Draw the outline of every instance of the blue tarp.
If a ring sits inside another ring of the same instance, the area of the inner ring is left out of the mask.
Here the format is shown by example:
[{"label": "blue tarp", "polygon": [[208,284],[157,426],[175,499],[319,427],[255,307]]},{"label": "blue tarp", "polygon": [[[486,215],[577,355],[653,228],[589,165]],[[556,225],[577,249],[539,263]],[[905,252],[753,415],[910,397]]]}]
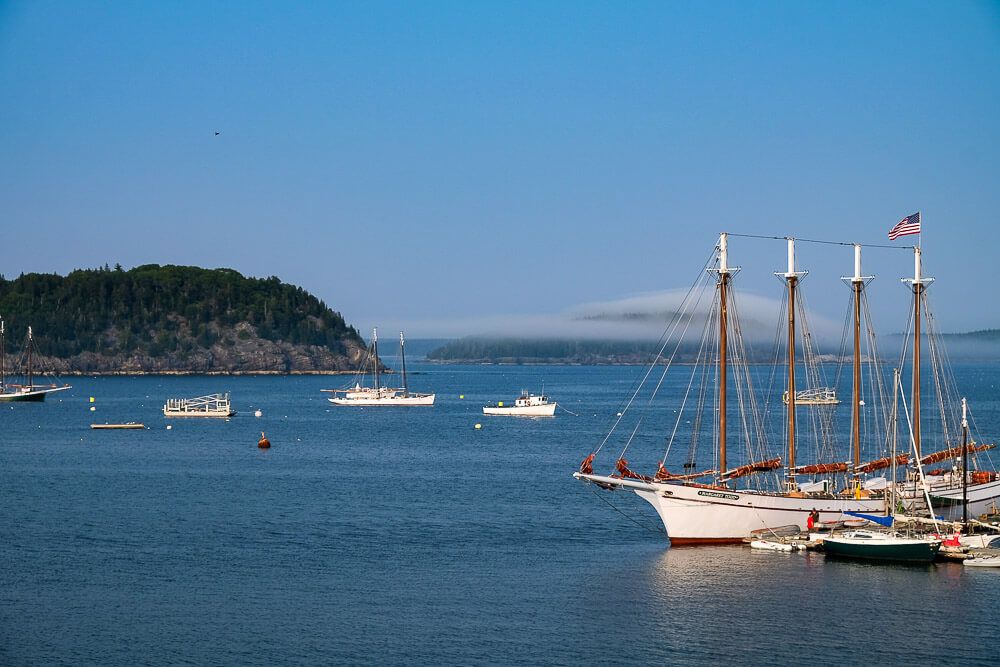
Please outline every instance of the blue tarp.
[{"label": "blue tarp", "polygon": [[893,516],[888,516],[872,515],[848,511],[845,514],[856,517],[865,519],[872,522],[879,524],[886,527],[891,527],[893,524]]}]

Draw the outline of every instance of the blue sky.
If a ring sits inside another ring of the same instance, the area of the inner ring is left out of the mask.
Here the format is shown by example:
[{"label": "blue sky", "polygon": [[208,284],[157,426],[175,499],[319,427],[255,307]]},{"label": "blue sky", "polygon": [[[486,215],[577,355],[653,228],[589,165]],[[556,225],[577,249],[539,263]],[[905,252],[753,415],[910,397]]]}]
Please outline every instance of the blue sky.
[{"label": "blue sky", "polygon": [[[941,329],[953,331],[1000,325],[995,298],[1000,217],[1000,3],[662,3],[126,3],[8,2],[0,4],[0,271],[5,275],[111,264],[171,263],[222,266],[303,285],[359,326],[407,327],[416,335],[485,333],[498,322],[527,330],[556,312],[689,285],[721,230],[883,243],[889,226],[916,209],[924,212],[926,261]],[[848,297],[837,278],[851,270],[850,250],[804,245],[810,303],[823,316],[839,321]],[[901,251],[866,252],[866,268],[880,276],[870,294],[887,330],[902,330],[906,293],[897,279],[911,272],[912,259]],[[783,269],[782,244],[740,240],[731,248],[743,288],[763,297],[780,295],[771,271]]]}]

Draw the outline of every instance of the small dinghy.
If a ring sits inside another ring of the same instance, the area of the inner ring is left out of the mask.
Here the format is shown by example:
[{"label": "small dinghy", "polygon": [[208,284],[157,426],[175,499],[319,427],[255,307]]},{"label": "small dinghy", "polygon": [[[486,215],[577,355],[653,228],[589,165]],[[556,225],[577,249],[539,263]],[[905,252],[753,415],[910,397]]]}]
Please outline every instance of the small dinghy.
[{"label": "small dinghy", "polygon": [[986,556],[976,556],[972,558],[969,558],[963,561],[963,565],[971,567],[993,567],[1000,568],[1000,556],[992,555],[988,555]]},{"label": "small dinghy", "polygon": [[750,545],[752,549],[786,552],[791,552],[804,549],[804,545],[779,542],[768,540],[753,540]]}]

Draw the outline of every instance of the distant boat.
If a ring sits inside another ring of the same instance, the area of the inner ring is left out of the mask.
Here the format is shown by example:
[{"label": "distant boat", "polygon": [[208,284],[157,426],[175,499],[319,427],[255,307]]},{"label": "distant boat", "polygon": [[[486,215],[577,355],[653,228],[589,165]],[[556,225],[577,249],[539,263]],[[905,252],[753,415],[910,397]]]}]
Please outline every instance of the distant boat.
[{"label": "distant boat", "polygon": [[[841,402],[837,397],[835,388],[821,387],[819,388],[809,389],[797,391],[795,397],[795,403],[798,405],[836,405]],[[783,403],[787,405],[788,401],[788,392],[784,391],[782,397]]]},{"label": "distant boat", "polygon": [[548,401],[548,396],[530,394],[525,391],[515,400],[513,405],[505,405],[501,402],[494,406],[483,406],[484,415],[500,416],[499,415],[536,417],[545,416],[549,417],[553,416],[558,403]]},{"label": "distant boat", "polygon": [[21,384],[9,383],[7,377],[5,343],[5,323],[0,319],[0,402],[42,402],[48,394],[68,390],[72,386],[65,384],[60,386],[55,384],[39,385],[34,383],[33,355],[34,349],[32,327],[28,327],[27,341],[25,350],[26,354],[25,382]]},{"label": "distant boat", "polygon": [[236,415],[236,411],[232,409],[229,393],[222,394],[218,393],[188,399],[184,398],[178,399],[168,399],[163,408],[163,413],[166,418],[187,417],[226,418]]},{"label": "distant boat", "polygon": [[[403,332],[400,332],[400,352],[403,387],[395,388],[382,386],[378,355],[378,346],[377,329],[373,329],[372,345],[369,349],[366,363],[356,380],[353,388],[337,390],[321,390],[335,394],[329,400],[332,404],[340,406],[396,406],[400,407],[423,406],[433,406],[436,394],[409,392],[405,360],[405,343]],[[361,386],[361,377],[370,365],[371,370],[373,386]]]}]

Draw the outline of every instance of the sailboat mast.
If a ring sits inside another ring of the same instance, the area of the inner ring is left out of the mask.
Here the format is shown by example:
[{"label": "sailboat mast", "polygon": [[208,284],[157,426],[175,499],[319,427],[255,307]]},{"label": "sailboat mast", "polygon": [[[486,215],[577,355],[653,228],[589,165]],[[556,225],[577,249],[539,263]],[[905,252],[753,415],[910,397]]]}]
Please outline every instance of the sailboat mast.
[{"label": "sailboat mast", "polygon": [[30,391],[33,386],[32,350],[33,346],[33,340],[32,327],[29,325],[28,330],[27,365],[27,386]]},{"label": "sailboat mast", "polygon": [[897,488],[897,446],[898,422],[899,378],[900,372],[898,368],[893,368],[893,396],[891,452],[891,472],[890,497],[891,501],[887,510],[887,515],[891,516],[895,513],[897,502],[896,498]]},{"label": "sailboat mast", "polygon": [[914,323],[912,391],[911,397],[912,405],[912,425],[915,454],[919,460],[921,449],[921,427],[920,405],[921,381],[920,377],[921,337],[921,312],[922,296],[925,290],[925,286],[934,280],[933,278],[923,278],[921,271],[922,250],[918,245],[914,250],[914,278],[903,280],[911,283],[914,296]]},{"label": "sailboat mast", "polygon": [[372,361],[373,365],[373,379],[375,392],[378,393],[379,389],[379,366],[378,368],[379,361],[377,345],[377,328],[373,328],[373,357]]},{"label": "sailboat mast", "polygon": [[962,486],[963,492],[962,498],[963,504],[963,525],[967,525],[968,521],[968,449],[967,445],[968,439],[967,402],[965,398],[962,399],[962,474],[963,482]]},{"label": "sailboat mast", "polygon": [[795,366],[795,334],[796,288],[800,277],[806,274],[795,271],[795,247],[793,238],[787,238],[787,271],[783,274],[777,274],[783,276],[787,284],[788,296],[788,377],[787,414],[788,444],[787,466],[788,474],[787,485],[790,491],[798,488],[795,480],[796,430],[796,389]]},{"label": "sailboat mast", "polygon": [[408,388],[404,346],[404,338],[402,330],[400,333],[400,351],[402,371],[403,389],[404,398],[408,396]]},{"label": "sailboat mast", "polygon": [[3,320],[0,318],[0,391],[2,391],[5,386],[5,326]]},{"label": "sailboat mast", "polygon": [[861,307],[862,293],[866,283],[871,277],[863,277],[861,269],[861,244],[854,244],[854,274],[851,280],[853,295],[854,317],[853,377],[852,402],[852,438],[853,442],[852,455],[853,465],[855,469],[859,466],[861,461],[860,434],[861,380],[861,351],[860,347],[861,333]]},{"label": "sailboat mast", "polygon": [[916,454],[919,458],[921,451],[921,443],[920,388],[921,326],[921,314],[920,316],[922,286],[915,282],[913,287],[914,295],[914,322],[912,398],[913,432]]},{"label": "sailboat mast", "polygon": [[719,360],[718,364],[719,384],[719,406],[718,429],[719,471],[721,476],[727,469],[727,444],[726,440],[727,432],[727,365],[728,285],[730,278],[730,271],[728,265],[728,234],[724,233],[720,235],[718,277],[720,308],[719,331]]}]

